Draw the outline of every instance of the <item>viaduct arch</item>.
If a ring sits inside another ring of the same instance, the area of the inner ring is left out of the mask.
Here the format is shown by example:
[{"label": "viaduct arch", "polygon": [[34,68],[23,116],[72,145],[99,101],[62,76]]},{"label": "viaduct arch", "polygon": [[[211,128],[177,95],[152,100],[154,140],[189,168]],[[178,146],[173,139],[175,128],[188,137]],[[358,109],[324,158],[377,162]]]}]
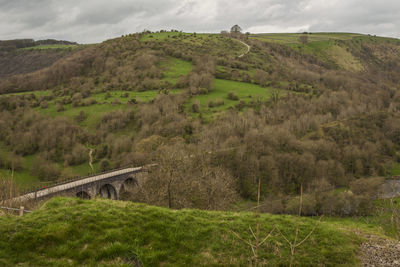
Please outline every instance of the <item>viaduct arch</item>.
[{"label": "viaduct arch", "polygon": [[45,199],[57,195],[62,195],[75,196],[84,199],[91,199],[98,196],[115,200],[119,199],[121,194],[133,187],[143,183],[147,177],[148,169],[155,165],[147,165],[147,166],[132,168],[124,168],[110,171],[74,180],[61,183],[47,188],[39,189],[9,200],[11,202],[23,202],[29,200]]}]

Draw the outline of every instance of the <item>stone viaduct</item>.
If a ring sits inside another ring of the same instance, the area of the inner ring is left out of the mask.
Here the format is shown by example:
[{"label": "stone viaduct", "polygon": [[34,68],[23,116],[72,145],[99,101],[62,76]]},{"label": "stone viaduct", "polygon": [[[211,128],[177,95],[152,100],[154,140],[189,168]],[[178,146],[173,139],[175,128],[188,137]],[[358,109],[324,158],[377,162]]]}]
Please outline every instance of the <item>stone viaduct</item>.
[{"label": "stone viaduct", "polygon": [[115,200],[119,199],[120,194],[129,186],[135,186],[142,182],[147,176],[148,168],[152,168],[152,164],[148,166],[132,168],[124,168],[90,176],[71,181],[64,182],[50,187],[37,190],[12,199],[10,201],[14,203],[32,200],[38,200],[47,198],[58,195],[76,196],[85,199],[89,199],[98,196]]}]

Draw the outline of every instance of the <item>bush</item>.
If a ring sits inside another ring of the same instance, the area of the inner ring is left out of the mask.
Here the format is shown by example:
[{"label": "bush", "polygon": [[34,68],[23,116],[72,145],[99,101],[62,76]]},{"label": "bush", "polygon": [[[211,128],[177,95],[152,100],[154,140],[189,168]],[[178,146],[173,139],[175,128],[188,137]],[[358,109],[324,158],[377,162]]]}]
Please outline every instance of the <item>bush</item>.
[{"label": "bush", "polygon": [[57,112],[61,112],[65,110],[64,106],[60,103],[57,103],[56,106],[56,110]]},{"label": "bush", "polygon": [[129,100],[128,103],[131,104],[137,104],[138,103],[136,99],[137,98],[133,98]]},{"label": "bush", "polygon": [[193,103],[191,107],[193,113],[199,113],[200,111],[200,105],[197,103]]},{"label": "bush", "polygon": [[239,100],[239,97],[233,92],[229,92],[227,98],[230,100],[234,100],[235,101]]},{"label": "bush", "polygon": [[380,178],[364,178],[358,179],[350,183],[350,188],[353,193],[357,195],[371,199],[377,197],[379,193],[379,188],[384,182],[384,178],[378,177]]},{"label": "bush", "polygon": [[40,108],[44,109],[48,108],[48,102],[46,101],[42,101],[40,104]]},{"label": "bush", "polygon": [[71,154],[66,155],[65,158],[65,164],[68,165],[78,165],[83,163],[87,161],[88,159],[88,152],[86,147],[81,144],[76,144],[78,145],[75,145],[71,152]]},{"label": "bush", "polygon": [[110,162],[106,159],[104,159],[100,161],[100,166],[99,164],[100,171],[104,172],[105,171],[109,170],[111,166]]},{"label": "bush", "polygon": [[238,110],[242,110],[246,105],[246,103],[245,102],[241,100],[238,104],[235,105],[235,108]]},{"label": "bush", "polygon": [[[303,195],[302,206],[302,215],[312,216],[317,214],[317,202],[314,194],[305,194]],[[300,202],[299,203],[300,198],[299,197],[295,197],[288,202],[286,206],[286,212],[290,213],[291,214],[298,214]]]},{"label": "bush", "polygon": [[134,117],[134,112],[130,110],[125,110],[127,111],[113,111],[102,116],[99,123],[98,128],[108,131],[114,131],[122,129],[126,127],[130,122],[134,120],[135,116]]},{"label": "bush", "polygon": [[32,175],[38,177],[40,180],[45,181],[56,181],[59,177],[61,173],[59,168],[57,164],[49,161],[39,156],[33,161],[32,167],[30,171]]},{"label": "bush", "polygon": [[88,116],[84,111],[80,111],[78,115],[74,117],[75,121],[77,121],[79,123],[83,122]]}]

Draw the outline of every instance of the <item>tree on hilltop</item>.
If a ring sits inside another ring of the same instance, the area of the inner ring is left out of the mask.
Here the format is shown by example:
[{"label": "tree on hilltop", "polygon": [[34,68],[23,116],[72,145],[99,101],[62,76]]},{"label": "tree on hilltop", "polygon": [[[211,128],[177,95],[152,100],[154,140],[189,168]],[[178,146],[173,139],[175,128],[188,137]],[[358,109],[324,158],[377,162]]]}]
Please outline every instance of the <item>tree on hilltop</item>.
[{"label": "tree on hilltop", "polygon": [[236,24],[237,25],[232,26],[230,32],[235,34],[240,33],[241,33],[242,30],[240,26]]}]

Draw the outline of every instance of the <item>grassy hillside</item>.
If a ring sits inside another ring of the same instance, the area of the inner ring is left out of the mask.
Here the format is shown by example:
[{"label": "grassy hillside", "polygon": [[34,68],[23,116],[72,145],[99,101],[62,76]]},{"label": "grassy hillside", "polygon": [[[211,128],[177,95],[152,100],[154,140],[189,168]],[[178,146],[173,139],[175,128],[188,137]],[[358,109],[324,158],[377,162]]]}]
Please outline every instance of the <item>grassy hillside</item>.
[{"label": "grassy hillside", "polygon": [[[44,266],[157,266],[248,266],[253,256],[250,247],[234,234],[245,240],[254,241],[249,228],[255,229],[257,222],[260,222],[260,235],[262,239],[275,227],[280,231],[275,230],[272,235],[258,250],[259,262],[268,266],[288,266],[290,250],[279,231],[292,241],[295,233],[296,217],[264,214],[259,216],[253,213],[211,212],[195,210],[172,210],[128,202],[101,200],[84,201],[79,199],[57,198],[51,200],[38,210],[22,217],[0,217],[0,265]],[[357,258],[358,248],[362,239],[354,234],[355,230],[371,233],[380,234],[378,228],[368,226],[362,223],[354,223],[344,220],[327,220],[319,224],[310,238],[297,248],[295,256],[295,266],[355,266],[360,262]],[[316,225],[317,219],[301,218],[299,238],[303,239]]]},{"label": "grassy hillside", "polygon": [[[205,34],[160,31],[130,34],[94,45],[81,46],[47,67],[28,73],[0,79],[0,141],[1,145],[0,173],[9,177],[14,167],[14,178],[21,185],[51,183],[92,172],[89,166],[89,150],[96,171],[127,166],[163,162],[178,173],[169,173],[178,188],[199,187],[232,188],[242,201],[256,198],[257,178],[261,179],[261,195],[266,199],[298,194],[301,185],[311,191],[351,188],[351,183],[361,178],[387,176],[398,173],[400,109],[399,75],[400,49],[399,40],[395,39],[347,33],[267,34],[232,36],[225,34]],[[336,207],[324,209],[331,201],[319,199],[309,213],[347,214],[345,201]],[[63,53],[69,49],[54,49],[44,46],[42,50],[19,50],[14,52],[23,58],[42,53]],[[209,202],[171,192],[194,206]],[[223,177],[219,186],[198,181],[204,175],[212,180]],[[191,162],[196,152],[205,163],[199,167]],[[160,173],[160,183],[151,185],[156,192],[166,178]],[[286,199],[282,197],[282,203],[275,212],[285,212]],[[236,38],[251,46],[250,52],[239,58],[248,48]],[[351,195],[342,195],[345,200],[355,204]],[[183,154],[180,163],[174,162],[175,157]],[[351,212],[360,213],[360,209],[354,205]]]}]

